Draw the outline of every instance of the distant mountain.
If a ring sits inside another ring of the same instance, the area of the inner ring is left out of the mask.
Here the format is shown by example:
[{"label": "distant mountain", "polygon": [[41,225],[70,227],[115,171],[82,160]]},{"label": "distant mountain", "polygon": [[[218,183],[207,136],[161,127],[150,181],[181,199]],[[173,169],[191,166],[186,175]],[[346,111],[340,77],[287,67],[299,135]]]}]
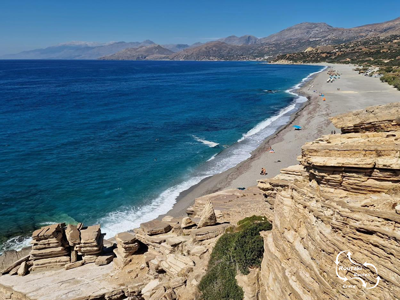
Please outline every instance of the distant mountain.
[{"label": "distant mountain", "polygon": [[170,60],[238,60],[247,60],[256,58],[263,55],[264,50],[261,46],[255,47],[252,45],[230,45],[226,43],[219,41],[211,42],[193,48],[189,48],[177,53],[170,55]]},{"label": "distant mountain", "polygon": [[174,52],[159,45],[154,44],[154,45],[136,48],[128,48],[114,54],[102,57],[99,59],[106,60],[155,60],[168,59],[169,55],[173,54]]},{"label": "distant mountain", "polygon": [[[261,43],[270,44],[297,42],[303,45],[305,41],[310,43],[309,46],[316,46],[337,44],[351,41],[363,38],[367,38],[377,36],[386,36],[400,33],[400,18],[386,22],[361,26],[347,29],[343,28],[336,28],[324,23],[303,23],[292,26],[277,33],[261,39]],[[305,49],[297,49],[301,51]]]},{"label": "distant mountain", "polygon": [[115,42],[107,44],[101,44],[82,42],[72,42],[49,47],[43,49],[39,49],[21,52],[21,53],[2,56],[1,59],[97,59],[103,56],[109,55],[123,50],[129,48],[153,45],[154,42],[147,40],[142,42],[132,42],[128,43],[124,42]]},{"label": "distant mountain", "polygon": [[[314,48],[320,46],[335,45],[367,38],[378,37],[384,37],[400,33],[400,18],[386,22],[350,28],[337,28],[324,23],[302,23],[292,26],[272,35],[263,38],[247,35],[239,37],[231,36],[207,43],[196,43],[192,45],[180,44],[168,44],[148,49],[132,50],[155,45],[152,41],[134,42],[129,43],[121,42],[102,44],[87,42],[72,42],[41,49],[26,51],[16,54],[0,57],[4,59],[94,59],[100,58],[111,59],[142,59],[142,55],[146,60],[151,55],[153,60],[159,57],[164,60],[168,54],[172,60],[251,60],[284,54],[302,51],[310,47]],[[174,53],[169,55],[164,49]]]},{"label": "distant mountain", "polygon": [[162,46],[162,47],[169,50],[173,52],[179,52],[185,49],[191,47],[187,44],[165,44],[163,45]]},{"label": "distant mountain", "polygon": [[219,39],[218,41],[220,41],[230,45],[249,45],[260,44],[261,42],[261,40],[256,37],[251,35],[247,35],[239,37],[233,35],[226,38]]}]

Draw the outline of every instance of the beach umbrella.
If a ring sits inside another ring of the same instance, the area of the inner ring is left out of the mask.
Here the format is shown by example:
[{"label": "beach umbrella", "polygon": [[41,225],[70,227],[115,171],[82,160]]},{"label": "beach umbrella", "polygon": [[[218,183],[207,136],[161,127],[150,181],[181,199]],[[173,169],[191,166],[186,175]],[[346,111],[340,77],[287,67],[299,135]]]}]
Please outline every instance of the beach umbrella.
[{"label": "beach umbrella", "polygon": [[294,130],[301,130],[302,129],[301,126],[296,125],[292,126],[296,129]]}]

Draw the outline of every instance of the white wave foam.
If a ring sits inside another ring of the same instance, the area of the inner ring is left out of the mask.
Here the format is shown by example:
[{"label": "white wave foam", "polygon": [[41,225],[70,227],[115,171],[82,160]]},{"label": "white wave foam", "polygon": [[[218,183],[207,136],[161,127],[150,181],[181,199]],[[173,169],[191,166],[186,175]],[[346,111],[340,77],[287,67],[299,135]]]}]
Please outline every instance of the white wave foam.
[{"label": "white wave foam", "polygon": [[139,227],[141,223],[149,221],[154,219],[170,210],[176,202],[176,200],[180,193],[199,183],[203,179],[208,176],[203,176],[199,177],[193,177],[182,183],[167,189],[157,198],[153,200],[150,204],[139,207],[134,207],[127,210],[111,212],[105,217],[98,221],[102,227],[102,231],[106,233],[109,238],[120,232],[131,230]]},{"label": "white wave foam", "polygon": [[216,154],[215,153],[212,157],[207,160],[207,162],[212,161],[210,160],[216,159],[214,158],[218,155]]},{"label": "white wave foam", "polygon": [[204,144],[211,148],[217,147],[220,144],[218,143],[217,143],[203,139],[200,138],[194,135],[192,135],[195,140]]},{"label": "white wave foam", "polygon": [[258,133],[270,125],[275,121],[295,108],[297,103],[303,103],[309,100],[305,97],[299,95],[293,91],[297,90],[307,81],[313,76],[325,70],[328,67],[325,67],[319,71],[311,73],[307,77],[303,78],[301,82],[297,84],[293,87],[285,91],[285,92],[290,94],[296,97],[292,103],[288,106],[282,109],[274,116],[270,117],[263,121],[259,123],[254,127],[242,136],[238,141],[239,143],[245,139]]},{"label": "white wave foam", "polygon": [[241,138],[237,141],[240,142],[249,137],[259,132],[264,129],[270,125],[275,121],[290,111],[295,108],[295,104],[292,104],[280,110],[278,114],[267,119],[258,124],[253,128],[247,132],[248,133],[243,134],[242,138]]},{"label": "white wave foam", "polygon": [[33,239],[29,236],[23,237],[25,236],[17,236],[12,238],[11,238],[4,243],[0,249],[0,255],[5,251],[11,250],[15,250],[18,251],[22,249],[31,245],[30,243],[32,240]]}]

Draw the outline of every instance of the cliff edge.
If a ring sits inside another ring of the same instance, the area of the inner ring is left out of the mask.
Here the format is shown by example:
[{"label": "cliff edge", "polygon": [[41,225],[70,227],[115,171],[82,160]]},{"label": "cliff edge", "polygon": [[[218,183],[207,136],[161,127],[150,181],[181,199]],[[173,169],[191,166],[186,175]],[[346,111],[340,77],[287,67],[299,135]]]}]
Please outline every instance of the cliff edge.
[{"label": "cliff edge", "polygon": [[273,227],[272,231],[263,233],[265,250],[261,271],[261,299],[399,299],[400,291],[400,233],[400,150],[399,103],[380,106],[376,106],[331,118],[336,127],[341,128],[342,134],[328,135],[304,145],[299,159],[300,165],[283,169],[279,175],[272,179],[259,180],[258,186],[264,193],[267,202],[273,209],[272,221]]}]

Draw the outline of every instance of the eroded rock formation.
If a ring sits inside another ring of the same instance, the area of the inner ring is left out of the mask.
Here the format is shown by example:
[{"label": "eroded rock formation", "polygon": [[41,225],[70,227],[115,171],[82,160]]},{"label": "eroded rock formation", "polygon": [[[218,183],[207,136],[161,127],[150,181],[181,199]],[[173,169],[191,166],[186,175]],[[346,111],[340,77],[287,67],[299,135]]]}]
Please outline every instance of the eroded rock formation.
[{"label": "eroded rock formation", "polygon": [[377,106],[332,118],[333,123],[346,134],[325,136],[303,146],[299,165],[284,169],[273,179],[260,180],[258,186],[265,194],[268,204],[273,207],[273,231],[263,233],[265,250],[261,273],[262,282],[261,299],[398,299],[400,295],[400,214],[396,209],[400,202],[400,129],[397,122],[399,115],[399,103],[383,106]]}]

